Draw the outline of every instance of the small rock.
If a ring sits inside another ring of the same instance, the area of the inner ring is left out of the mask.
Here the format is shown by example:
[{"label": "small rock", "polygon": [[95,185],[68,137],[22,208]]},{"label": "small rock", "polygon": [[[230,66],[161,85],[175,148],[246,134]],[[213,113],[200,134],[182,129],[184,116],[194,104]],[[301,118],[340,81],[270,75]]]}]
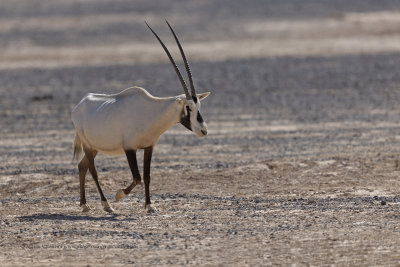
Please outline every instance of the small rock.
[{"label": "small rock", "polygon": [[386,205],[386,201],[384,200],[382,200],[381,203],[381,205]]},{"label": "small rock", "polygon": [[45,94],[41,96],[34,96],[30,99],[33,101],[39,101],[48,100],[52,100],[54,98],[52,94]]}]

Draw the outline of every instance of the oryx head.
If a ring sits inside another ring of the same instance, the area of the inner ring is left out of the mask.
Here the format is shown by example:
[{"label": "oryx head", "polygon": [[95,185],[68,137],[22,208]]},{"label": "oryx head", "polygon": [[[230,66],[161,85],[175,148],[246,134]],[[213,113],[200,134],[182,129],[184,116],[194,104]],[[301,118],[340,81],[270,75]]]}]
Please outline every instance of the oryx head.
[{"label": "oryx head", "polygon": [[194,132],[201,137],[205,136],[207,133],[207,125],[203,119],[200,112],[200,108],[201,106],[200,101],[208,96],[210,92],[200,94],[196,94],[191,72],[190,68],[182,47],[174,31],[168,22],[166,21],[175,39],[181,53],[190,83],[191,93],[189,93],[187,86],[175,62],[167,48],[158,36],[153,30],[146,22],[146,24],[158,40],[169,58],[180,81],[183,88],[185,94],[179,97],[177,101],[183,106],[180,123],[190,130]]}]

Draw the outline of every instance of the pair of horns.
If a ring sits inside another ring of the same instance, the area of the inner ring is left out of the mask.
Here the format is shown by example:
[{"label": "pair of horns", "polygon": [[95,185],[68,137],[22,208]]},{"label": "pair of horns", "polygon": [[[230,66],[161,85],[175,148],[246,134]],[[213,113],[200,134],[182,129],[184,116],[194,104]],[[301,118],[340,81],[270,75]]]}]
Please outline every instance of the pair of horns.
[{"label": "pair of horns", "polygon": [[[148,27],[152,32],[158,40],[161,45],[166,53],[170,61],[171,62],[178,77],[184,90],[186,97],[187,101],[191,99],[187,86],[174,60],[169,51],[162,41],[152,28],[149,26],[147,22],[145,22]],[[166,19],[166,22],[170,29],[175,39],[178,46],[183,59],[189,80],[191,89],[191,94],[194,99],[196,95],[196,94],[192,78],[192,76],[190,68],[184,52],[182,47],[174,31]]]}]

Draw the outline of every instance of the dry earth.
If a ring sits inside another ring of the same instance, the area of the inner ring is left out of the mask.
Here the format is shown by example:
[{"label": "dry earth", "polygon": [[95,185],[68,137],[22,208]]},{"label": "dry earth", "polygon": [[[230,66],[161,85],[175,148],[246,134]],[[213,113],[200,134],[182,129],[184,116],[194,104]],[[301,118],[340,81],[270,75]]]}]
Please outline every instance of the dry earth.
[{"label": "dry earth", "polygon": [[[400,4],[396,1],[311,1],[247,1],[245,6],[242,1],[106,1],[0,0],[0,137],[0,266],[137,265],[318,265],[358,266],[373,265],[395,266],[400,264],[400,184],[399,180],[400,120],[400,53]],[[180,94],[181,90],[171,67],[154,39],[142,22],[147,19],[173,48],[173,42],[163,21],[164,16],[174,24],[190,57],[198,91],[213,91],[203,104],[203,115],[209,125],[210,136],[199,139],[179,125],[164,134],[155,150],[152,168],[151,197],[157,212],[149,214],[144,211],[144,190],[140,186],[118,204],[113,201],[116,190],[127,185],[132,180],[125,158],[99,155],[96,160],[102,186],[116,213],[110,216],[102,210],[95,186],[89,176],[86,188],[89,202],[95,209],[83,214],[79,207],[79,191],[76,162],[72,162],[72,140],[74,133],[69,114],[74,105],[88,92],[112,93],[133,85],[139,85],[160,96]]]}]

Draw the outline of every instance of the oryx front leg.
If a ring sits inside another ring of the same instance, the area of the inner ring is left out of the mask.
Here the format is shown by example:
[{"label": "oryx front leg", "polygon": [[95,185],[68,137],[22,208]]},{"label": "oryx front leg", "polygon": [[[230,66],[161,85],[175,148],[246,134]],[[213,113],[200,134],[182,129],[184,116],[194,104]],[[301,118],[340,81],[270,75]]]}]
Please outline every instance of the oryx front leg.
[{"label": "oryx front leg", "polygon": [[91,174],[95,182],[101,198],[101,202],[104,210],[110,213],[114,212],[114,210],[112,209],[103,193],[100,185],[98,179],[98,177],[94,162],[94,158],[96,154],[96,151],[94,151],[83,146],[83,149],[85,153],[85,157],[87,158],[89,167],[89,171]]},{"label": "oryx front leg", "polygon": [[149,212],[153,212],[156,210],[155,209],[151,207],[150,194],[150,189],[149,191],[150,185],[150,170],[151,162],[153,147],[149,147],[144,149],[144,169],[143,174],[144,178],[145,190],[145,207],[148,213]]},{"label": "oryx front leg", "polygon": [[126,150],[125,152],[131,171],[133,177],[133,181],[132,182],[127,188],[123,189],[119,189],[116,194],[115,199],[117,201],[129,194],[134,187],[139,184],[141,184],[141,178],[140,173],[138,169],[138,167],[136,155],[136,150]]}]

